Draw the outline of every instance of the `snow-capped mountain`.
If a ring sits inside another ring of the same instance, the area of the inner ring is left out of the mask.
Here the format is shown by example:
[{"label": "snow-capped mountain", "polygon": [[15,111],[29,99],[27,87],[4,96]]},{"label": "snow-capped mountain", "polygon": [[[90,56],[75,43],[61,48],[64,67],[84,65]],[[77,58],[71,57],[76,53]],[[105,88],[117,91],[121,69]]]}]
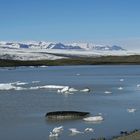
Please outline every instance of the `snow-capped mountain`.
[{"label": "snow-capped mountain", "polygon": [[53,60],[66,58],[75,57],[93,57],[106,56],[110,55],[117,56],[132,55],[137,53],[133,52],[128,51],[121,47],[116,45],[111,46],[107,45],[96,45],[92,43],[58,43],[41,41],[41,42],[32,41],[28,42],[2,42],[1,40],[0,45],[0,59],[20,60]]},{"label": "snow-capped mountain", "polygon": [[26,48],[37,49],[55,49],[72,50],[94,50],[103,51],[107,51],[111,50],[109,51],[126,50],[121,47],[116,45],[111,46],[107,45],[96,45],[92,43],[73,43],[69,44],[48,42],[37,42],[33,41],[35,42],[0,42],[0,46],[1,48],[5,48],[16,49],[21,48],[28,49]]}]

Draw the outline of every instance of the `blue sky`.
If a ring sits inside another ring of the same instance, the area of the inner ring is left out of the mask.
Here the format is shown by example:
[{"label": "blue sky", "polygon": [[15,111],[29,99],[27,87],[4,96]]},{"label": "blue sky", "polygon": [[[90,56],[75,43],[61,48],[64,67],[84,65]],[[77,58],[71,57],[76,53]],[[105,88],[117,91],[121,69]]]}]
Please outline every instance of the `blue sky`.
[{"label": "blue sky", "polygon": [[140,0],[0,0],[0,40],[11,40],[15,41],[40,40],[52,41],[61,42],[74,42],[72,41],[88,42],[118,44],[123,45],[127,47],[132,47],[129,45],[135,43],[134,46],[136,47],[140,46]]}]

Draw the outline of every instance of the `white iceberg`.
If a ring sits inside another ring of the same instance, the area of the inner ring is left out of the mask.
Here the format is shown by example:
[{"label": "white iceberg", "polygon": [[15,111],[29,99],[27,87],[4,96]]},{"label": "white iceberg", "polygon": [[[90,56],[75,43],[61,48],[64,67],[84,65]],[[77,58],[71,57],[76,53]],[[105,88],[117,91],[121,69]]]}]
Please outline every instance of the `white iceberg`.
[{"label": "white iceberg", "polygon": [[56,91],[59,93],[71,94],[75,94],[72,92],[77,92],[78,90],[74,88],[67,86],[63,87],[65,88],[59,89]]},{"label": "white iceberg", "polygon": [[77,92],[78,90],[74,88],[69,88],[69,90],[67,91],[72,92]]},{"label": "white iceberg", "polygon": [[15,89],[15,86],[12,85],[12,83],[0,83],[0,90],[8,90]]},{"label": "white iceberg", "polygon": [[105,119],[101,116],[95,116],[91,117],[87,117],[82,120],[86,121],[91,122],[103,121]]},{"label": "white iceberg", "polygon": [[83,92],[90,92],[90,89],[88,88],[86,88],[79,91]]},{"label": "white iceberg", "polygon": [[140,84],[137,84],[137,87],[140,87]]},{"label": "white iceberg", "polygon": [[126,110],[130,113],[132,113],[136,112],[136,109],[132,108],[130,108]]},{"label": "white iceberg", "polygon": [[69,86],[67,86],[63,88],[59,91],[62,93],[68,92],[69,90]]},{"label": "white iceberg", "polygon": [[121,77],[120,82],[123,82],[125,80],[122,78]]},{"label": "white iceberg", "polygon": [[18,86],[16,86],[12,83],[0,83],[0,90],[23,90],[26,89]]},{"label": "white iceberg", "polygon": [[109,91],[105,91],[104,93],[107,94],[111,94],[113,92]]},{"label": "white iceberg", "polygon": [[66,87],[68,86],[66,86],[54,85],[46,85],[44,86],[40,86],[40,88],[44,88],[53,89],[62,89]]},{"label": "white iceberg", "polygon": [[60,127],[55,127],[52,131],[52,133],[56,133],[60,134],[63,130],[63,126],[58,126]]},{"label": "white iceberg", "polygon": [[40,86],[35,86],[37,87],[31,87],[28,89],[32,90],[35,90],[40,89]]},{"label": "white iceberg", "polygon": [[60,135],[58,133],[54,133],[50,132],[49,136],[50,140],[52,139],[53,140],[53,139],[58,137]]},{"label": "white iceberg", "polygon": [[80,131],[75,128],[71,128],[69,129],[71,132],[72,137],[73,136],[81,133],[84,133]]},{"label": "white iceberg", "polygon": [[83,131],[88,132],[94,132],[94,129],[92,128],[87,128]]},{"label": "white iceberg", "polygon": [[119,87],[118,90],[123,90],[123,87]]}]

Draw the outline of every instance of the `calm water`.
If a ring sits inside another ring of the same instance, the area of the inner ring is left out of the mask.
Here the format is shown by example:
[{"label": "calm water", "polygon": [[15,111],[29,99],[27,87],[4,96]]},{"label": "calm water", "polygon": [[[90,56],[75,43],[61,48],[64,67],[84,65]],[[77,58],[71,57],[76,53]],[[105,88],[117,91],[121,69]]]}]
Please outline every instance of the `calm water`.
[{"label": "calm water", "polygon": [[[130,66],[125,65],[125,66],[120,65],[116,66],[106,66],[102,65],[100,66],[77,66],[45,67],[31,68],[33,67],[21,67],[14,69],[0,69],[0,83],[11,83],[19,81],[24,82],[27,84],[15,85],[24,88],[19,90],[5,90],[1,88],[0,93],[0,140],[16,140],[14,139],[22,140],[48,140],[49,132],[56,126],[64,125],[64,130],[58,139],[61,140],[89,140],[93,138],[104,136],[109,138],[114,135],[118,135],[121,130],[126,130],[130,131],[136,128],[140,128],[140,87],[136,87],[140,82],[140,66],[136,65]],[[102,113],[103,118],[104,116],[104,121],[100,123],[88,123],[82,120],[77,120],[61,122],[50,122],[46,121],[45,116],[46,112],[52,111],[56,111],[58,110],[65,110],[88,111],[91,113],[91,116],[98,115],[98,113]],[[79,89],[83,89],[87,87],[91,89],[90,93],[75,92],[77,93],[70,95],[59,94],[56,89],[37,89],[31,90],[30,87],[36,87],[43,86],[46,85],[59,85],[70,86]],[[95,129],[95,132],[92,132],[70,136],[69,128],[76,128],[81,131],[88,127]],[[127,112],[127,108],[134,108],[138,110],[134,113]],[[108,91],[112,92],[110,95],[103,92]],[[117,89],[120,87],[124,88],[121,90]],[[120,79],[124,79],[124,81],[120,81]]]}]

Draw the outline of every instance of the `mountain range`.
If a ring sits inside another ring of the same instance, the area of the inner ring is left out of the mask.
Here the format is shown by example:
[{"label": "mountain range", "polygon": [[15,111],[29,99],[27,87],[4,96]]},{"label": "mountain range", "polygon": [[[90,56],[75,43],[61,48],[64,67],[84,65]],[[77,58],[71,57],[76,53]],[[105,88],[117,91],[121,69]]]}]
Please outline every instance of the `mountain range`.
[{"label": "mountain range", "polygon": [[0,42],[0,47],[3,48],[17,49],[21,48],[28,49],[26,48],[37,49],[55,49],[72,50],[88,50],[109,51],[109,50],[111,51],[126,50],[120,46],[115,45],[111,46],[107,45],[96,45],[92,43],[68,43],[70,44],[66,43],[61,43],[45,42]]},{"label": "mountain range", "polygon": [[120,46],[116,45],[111,45],[113,46],[107,45],[98,45],[91,43],[63,43],[47,42],[43,41],[39,42],[35,41],[21,42],[0,41],[0,59],[17,60],[27,60],[25,61],[32,60],[50,60],[65,59],[77,57],[85,57],[85,58],[89,57],[96,58],[94,57],[107,56],[121,56],[136,55],[140,55],[139,52],[132,52],[127,50]]}]

